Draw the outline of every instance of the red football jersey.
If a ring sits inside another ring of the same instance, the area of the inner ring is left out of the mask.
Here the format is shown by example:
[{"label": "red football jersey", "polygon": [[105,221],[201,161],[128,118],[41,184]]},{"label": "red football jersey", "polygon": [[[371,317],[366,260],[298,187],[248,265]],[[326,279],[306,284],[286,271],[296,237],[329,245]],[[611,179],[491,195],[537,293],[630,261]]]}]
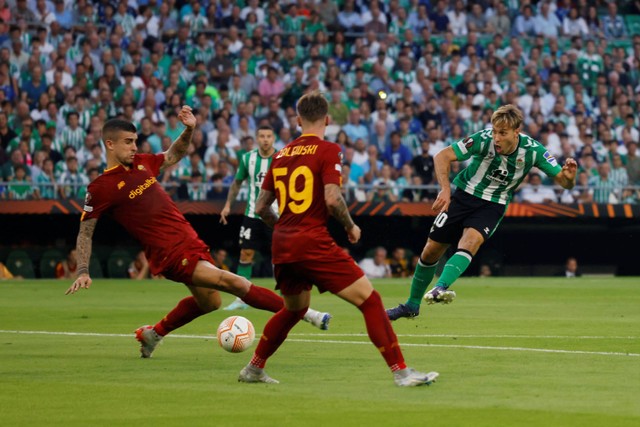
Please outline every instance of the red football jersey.
[{"label": "red football jersey", "polygon": [[331,247],[336,245],[327,228],[327,221],[329,216],[324,197],[324,185],[329,184],[341,185],[341,149],[337,144],[323,140],[314,135],[303,135],[282,149],[275,155],[270,168],[262,185],[263,189],[275,193],[278,202],[280,217],[275,226],[272,244],[272,255],[274,264],[287,263],[319,258]]},{"label": "red football jersey", "polygon": [[183,244],[200,238],[156,179],[164,159],[164,154],[137,154],[134,158],[133,165],[128,171],[121,165],[106,170],[89,185],[81,220],[98,218],[103,214],[109,214],[143,245],[152,273],[159,274],[173,259],[183,256],[179,249]]}]

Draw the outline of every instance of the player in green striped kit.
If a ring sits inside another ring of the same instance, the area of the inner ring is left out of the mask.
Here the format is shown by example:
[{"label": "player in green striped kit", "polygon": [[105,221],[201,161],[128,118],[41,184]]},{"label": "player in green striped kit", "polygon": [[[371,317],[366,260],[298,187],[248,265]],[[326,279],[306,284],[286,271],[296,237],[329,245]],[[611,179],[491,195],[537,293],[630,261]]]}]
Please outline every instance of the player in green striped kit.
[{"label": "player in green striped kit", "polygon": [[[456,297],[455,292],[448,289],[466,269],[481,246],[496,230],[515,191],[531,169],[536,167],[553,179],[555,183],[569,190],[575,185],[577,162],[569,157],[563,166],[558,165],[556,160],[539,142],[519,132],[523,122],[523,115],[515,106],[506,105],[497,109],[491,117],[492,128],[477,132],[440,151],[434,158],[436,177],[441,189],[432,207],[437,214],[412,279],[410,294],[407,302],[386,311],[391,321],[403,317],[412,318],[418,315],[422,298],[429,303],[449,303]],[[433,278],[437,263],[451,244],[457,243],[457,251],[448,260],[435,286],[425,294],[426,289]],[[457,187],[452,196],[449,175],[452,162],[471,159],[470,164],[457,175],[453,183]]]},{"label": "player in green striped kit", "polygon": [[[252,276],[253,262],[256,250],[270,250],[272,233],[255,211],[255,205],[261,188],[262,182],[267,173],[276,150],[273,146],[275,139],[275,134],[271,126],[260,126],[257,131],[258,148],[241,155],[237,172],[221,214],[220,222],[226,225],[231,206],[237,197],[243,182],[247,179],[249,193],[242,225],[240,229],[240,256],[237,274],[248,279]],[[323,330],[327,330],[331,316],[327,313],[322,313],[309,309],[304,319]],[[238,298],[223,310],[247,309],[248,305]]]}]

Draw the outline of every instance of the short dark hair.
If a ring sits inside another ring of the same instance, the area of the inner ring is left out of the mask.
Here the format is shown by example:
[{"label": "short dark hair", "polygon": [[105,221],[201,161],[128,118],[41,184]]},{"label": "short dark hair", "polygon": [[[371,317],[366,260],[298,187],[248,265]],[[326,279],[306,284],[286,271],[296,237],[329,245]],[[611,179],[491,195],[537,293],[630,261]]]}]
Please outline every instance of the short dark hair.
[{"label": "short dark hair", "polygon": [[257,131],[263,130],[267,130],[271,131],[275,133],[275,132],[272,126],[264,124],[265,125],[260,125],[257,129]]},{"label": "short dark hair", "polygon": [[302,96],[297,103],[296,107],[298,115],[304,120],[313,123],[323,120],[328,115],[328,103],[325,97],[318,91],[313,91]]},{"label": "short dark hair", "polygon": [[137,133],[136,127],[130,122],[126,120],[116,118],[109,120],[103,125],[102,130],[103,140],[113,139],[113,134],[119,132],[126,132]]}]

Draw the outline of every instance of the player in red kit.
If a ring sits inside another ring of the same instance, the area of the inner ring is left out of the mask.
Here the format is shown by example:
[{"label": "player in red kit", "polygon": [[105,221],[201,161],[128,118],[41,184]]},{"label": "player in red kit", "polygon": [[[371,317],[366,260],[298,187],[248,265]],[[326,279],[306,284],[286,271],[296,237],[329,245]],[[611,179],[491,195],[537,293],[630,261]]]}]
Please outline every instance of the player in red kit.
[{"label": "player in red kit", "polygon": [[[159,322],[154,326],[147,325],[136,330],[136,339],[141,343],[141,357],[149,358],[162,337],[198,317],[219,308],[222,302],[218,291],[228,292],[239,297],[253,307],[278,312],[283,306],[282,298],[270,290],[256,286],[246,279],[215,267],[208,247],[199,237],[158,182],[156,176],[163,170],[177,163],[187,152],[196,123],[190,107],[183,106],[178,118],[187,127],[166,152],[158,154],[136,154],[136,128],[131,122],[118,119],[109,120],[103,125],[102,133],[107,155],[107,167],[102,175],[89,185],[77,240],[77,278],[65,293],[72,294],[82,288],[89,288],[92,282],[88,270],[93,234],[98,218],[104,214],[110,215],[143,245],[152,274],[161,274],[173,281],[184,283],[193,295],[184,299]],[[313,313],[305,319],[319,327],[325,313]]]},{"label": "player in red kit", "polygon": [[[328,124],[328,103],[320,92],[312,92],[301,97],[297,104],[298,122],[304,133],[276,154],[265,179],[256,206],[257,211],[266,224],[273,228],[272,255],[277,286],[284,298],[284,308],[277,312],[267,323],[252,359],[240,372],[239,382],[278,383],[263,370],[267,360],[285,340],[290,330],[303,318],[309,307],[312,285],[316,285],[320,292],[328,291],[358,307],[364,317],[369,337],[380,352],[393,373],[395,383],[400,386],[417,386],[433,382],[438,376],[437,372],[423,373],[407,368],[396,336],[384,310],[380,296],[355,262],[335,243],[327,228],[327,221],[330,215],[337,219],[345,228],[350,242],[355,243],[360,239],[361,229],[353,222],[341,193],[341,150],[339,145],[323,140],[325,129]],[[277,197],[279,214],[270,208]]]}]

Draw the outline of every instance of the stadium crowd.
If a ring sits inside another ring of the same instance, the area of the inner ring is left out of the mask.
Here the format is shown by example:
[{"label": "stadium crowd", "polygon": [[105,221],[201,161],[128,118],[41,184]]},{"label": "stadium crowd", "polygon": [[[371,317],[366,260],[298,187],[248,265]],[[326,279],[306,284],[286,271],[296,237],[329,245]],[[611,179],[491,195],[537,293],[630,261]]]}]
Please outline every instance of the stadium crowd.
[{"label": "stadium crowd", "polygon": [[542,143],[561,164],[567,156],[579,160],[578,187],[560,192],[534,171],[515,197],[521,202],[604,203],[638,203],[640,199],[640,122],[637,112],[640,102],[640,1],[387,0],[195,1],[157,0],[0,0],[0,200],[83,198],[87,186],[106,166],[100,132],[103,122],[117,116],[136,123],[139,152],[159,153],[183,131],[176,114],[184,103],[193,107],[198,124],[189,156],[158,178],[174,198],[197,200],[225,200],[241,154],[256,147],[255,132],[260,125],[271,125],[277,136],[276,148],[281,148],[300,134],[295,121],[295,101],[309,90],[321,90],[328,97],[332,122],[326,138],[342,145],[344,156],[343,180],[346,200],[399,201],[432,201],[437,193],[432,156],[439,150],[472,133],[489,127],[491,114],[501,104],[515,104],[525,113],[524,132]]}]

